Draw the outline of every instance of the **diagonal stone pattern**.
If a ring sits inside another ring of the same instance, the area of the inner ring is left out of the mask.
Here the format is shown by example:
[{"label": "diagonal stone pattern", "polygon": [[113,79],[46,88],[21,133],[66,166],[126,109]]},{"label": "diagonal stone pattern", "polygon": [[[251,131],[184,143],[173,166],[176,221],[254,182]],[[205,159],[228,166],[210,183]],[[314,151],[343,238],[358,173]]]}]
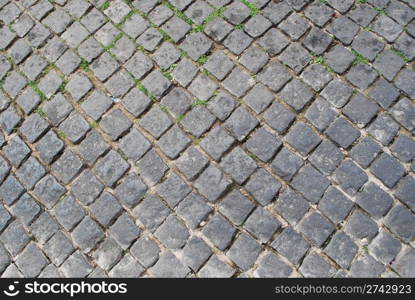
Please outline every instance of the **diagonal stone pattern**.
[{"label": "diagonal stone pattern", "polygon": [[18,1],[0,0],[0,277],[414,277],[415,263],[415,3],[411,0],[315,0],[22,0]]}]

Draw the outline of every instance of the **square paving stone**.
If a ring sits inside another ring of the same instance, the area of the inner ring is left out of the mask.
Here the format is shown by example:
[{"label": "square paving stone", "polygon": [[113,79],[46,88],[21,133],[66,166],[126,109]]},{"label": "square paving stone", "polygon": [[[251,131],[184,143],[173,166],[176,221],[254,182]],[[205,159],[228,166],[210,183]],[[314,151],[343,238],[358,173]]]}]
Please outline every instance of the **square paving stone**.
[{"label": "square paving stone", "polygon": [[97,198],[104,188],[104,186],[89,169],[82,172],[82,173],[72,185],[72,192],[77,199],[81,201],[84,205],[88,205],[91,203]]},{"label": "square paving stone", "polygon": [[200,145],[212,158],[218,161],[223,155],[231,146],[234,142],[236,140],[225,131],[222,126],[218,126],[213,128],[202,141]]},{"label": "square paving stone", "polygon": [[288,277],[292,273],[293,269],[278,256],[271,252],[268,252],[262,259],[254,273],[254,277],[265,278],[271,278]]},{"label": "square paving stone", "polygon": [[228,248],[237,230],[223,217],[219,214],[215,214],[203,228],[202,232],[215,246],[221,250]]},{"label": "square paving stone", "polygon": [[219,259],[218,259],[217,255],[212,255],[210,259],[208,261],[201,269],[198,273],[198,276],[202,278],[229,278],[233,276],[235,272],[235,270],[225,263]]},{"label": "square paving stone", "polygon": [[222,159],[220,165],[224,170],[227,173],[239,184],[242,184],[254,171],[258,167],[254,160],[247,155],[240,147],[235,148],[228,154]]},{"label": "square paving stone", "polygon": [[245,271],[251,268],[255,262],[261,251],[261,247],[259,243],[249,236],[248,234],[242,233],[235,241],[227,253],[227,256],[233,261],[243,270]]},{"label": "square paving stone", "polygon": [[294,225],[302,218],[309,208],[308,202],[300,195],[296,193],[288,187],[279,195],[274,207],[275,211],[287,220],[290,224]]},{"label": "square paving stone", "polygon": [[136,240],[141,232],[140,228],[136,225],[134,220],[126,213],[123,213],[115,222],[109,229],[110,235],[115,239],[122,249],[126,250],[130,246],[132,242]]},{"label": "square paving stone", "polygon": [[166,43],[168,42],[162,44],[162,46],[158,48],[153,57],[156,62],[160,67],[162,69],[167,69],[173,64],[180,58],[180,52],[170,43]]},{"label": "square paving stone", "polygon": [[370,60],[371,61],[376,58],[377,54],[383,50],[384,46],[382,42],[377,39],[375,35],[369,32],[365,31],[364,31],[357,35],[352,44],[352,48],[359,53]]},{"label": "square paving stone", "polygon": [[204,74],[199,74],[192,82],[188,88],[191,93],[197,98],[201,100],[206,100],[210,98],[214,93],[217,88],[218,87],[216,83],[207,76]]},{"label": "square paving stone", "polygon": [[118,99],[119,98],[125,95],[134,85],[134,81],[132,77],[126,72],[122,70],[112,75],[105,84],[105,85],[107,89],[113,97]]},{"label": "square paving stone", "polygon": [[149,272],[155,276],[153,277],[160,278],[184,278],[191,270],[186,266],[173,254],[169,251],[165,251],[160,255],[160,259],[157,262],[153,267],[149,269]]},{"label": "square paving stone", "polygon": [[109,135],[110,135],[113,140],[116,140],[128,130],[132,126],[132,122],[125,115],[120,109],[114,109],[103,116],[101,122],[100,120],[99,126]]},{"label": "square paving stone", "polygon": [[143,118],[141,118],[140,122],[139,122],[141,126],[145,128],[152,135],[156,138],[159,138],[172,124],[172,122],[165,113],[161,110],[159,106],[153,106],[150,111],[147,112]]},{"label": "square paving stone", "polygon": [[311,57],[309,53],[306,49],[301,46],[301,44],[294,42],[296,43],[292,43],[279,55],[279,59],[286,65],[293,69],[297,74],[301,72],[304,68],[310,61]]},{"label": "square paving stone", "polygon": [[405,64],[399,56],[395,53],[390,50],[383,50],[378,56],[375,60],[373,64],[373,65],[384,77],[390,81],[392,80],[399,71]]},{"label": "square paving stone", "polygon": [[353,263],[350,269],[350,274],[354,277],[358,277],[356,278],[363,277],[379,277],[381,273],[385,272],[385,266],[374,259],[373,257],[366,253],[364,253],[359,256]]},{"label": "square paving stone", "polygon": [[66,90],[70,93],[72,97],[79,101],[93,86],[90,80],[85,75],[81,74],[75,74],[70,80],[65,87]]},{"label": "square paving stone", "polygon": [[284,2],[276,2],[270,1],[267,6],[263,9],[263,13],[265,17],[269,19],[273,24],[277,24],[281,22],[284,18],[286,16],[292,11],[292,9],[288,3]]},{"label": "square paving stone", "polygon": [[399,204],[390,211],[386,217],[385,221],[385,225],[393,232],[404,241],[408,242],[412,240],[414,236],[414,233],[412,229],[415,223],[415,218],[414,214],[402,205]]},{"label": "square paving stone", "polygon": [[153,67],[153,62],[146,56],[142,53],[140,52],[136,52],[125,64],[125,68],[137,79],[139,80],[150,71]]},{"label": "square paving stone", "polygon": [[359,26],[352,21],[348,18],[342,15],[341,15],[335,19],[330,25],[328,30],[331,33],[338,39],[343,43],[347,45],[351,43],[353,39],[359,30]]},{"label": "square paving stone", "polygon": [[191,192],[191,189],[184,180],[175,173],[172,173],[162,184],[158,185],[156,189],[159,195],[173,208],[181,201]]},{"label": "square paving stone", "polygon": [[113,150],[109,151],[104,157],[99,160],[95,166],[94,169],[96,173],[107,185],[112,186],[123,176],[130,166],[118,153]]},{"label": "square paving stone", "polygon": [[110,147],[104,140],[100,134],[95,130],[91,130],[86,136],[84,140],[80,143],[79,148],[79,153],[83,160],[89,165],[93,165],[98,158],[100,156]]},{"label": "square paving stone", "polygon": [[174,216],[169,216],[161,226],[159,227],[155,233],[155,237],[159,239],[163,245],[169,249],[178,249],[183,247],[189,237],[189,232],[187,228]]},{"label": "square paving stone", "polygon": [[85,26],[90,33],[94,33],[97,30],[103,25],[105,24],[106,20],[104,16],[100,11],[95,8],[92,8],[80,21],[81,24]]},{"label": "square paving stone", "polygon": [[95,247],[98,242],[103,238],[104,234],[100,227],[89,217],[87,216],[78,224],[72,232],[71,236],[76,244],[85,252],[88,252]]},{"label": "square paving stone", "polygon": [[16,97],[19,93],[27,84],[27,80],[21,75],[15,71],[12,71],[6,78],[3,85],[3,88],[9,96],[14,97]]},{"label": "square paving stone", "polygon": [[345,115],[353,122],[357,124],[359,127],[363,127],[368,124],[377,113],[379,111],[379,107],[362,94],[358,93],[352,97],[346,106],[342,110]]},{"label": "square paving stone", "polygon": [[151,144],[147,139],[141,132],[134,128],[132,128],[128,134],[123,137],[120,141],[119,146],[122,152],[127,155],[129,159],[137,160],[141,158],[149,149]]},{"label": "square paving stone", "polygon": [[86,257],[78,250],[69,257],[59,268],[65,276],[70,277],[76,277],[80,278],[85,277],[90,273],[93,271],[93,267],[88,261]]},{"label": "square paving stone", "polygon": [[259,15],[254,16],[247,21],[244,26],[245,31],[251,36],[255,38],[263,34],[268,28],[272,26],[272,23],[266,18],[259,14]]},{"label": "square paving stone", "polygon": [[363,63],[358,63],[358,64],[352,67],[347,74],[346,77],[352,84],[359,88],[363,90],[369,87],[374,81],[377,77],[377,73],[369,66]]},{"label": "square paving stone", "polygon": [[99,197],[89,208],[91,213],[94,217],[102,226],[106,226],[110,224],[120,212],[121,212],[122,208],[119,202],[113,195],[109,193],[104,191]]},{"label": "square paving stone", "polygon": [[197,73],[198,69],[189,59],[183,58],[177,65],[176,67],[171,74],[175,81],[176,80],[181,85],[185,87],[190,83]]},{"label": "square paving stone", "polygon": [[108,22],[98,30],[94,35],[94,36],[99,42],[105,46],[109,46],[121,32],[110,22]]},{"label": "square paving stone", "polygon": [[206,54],[211,48],[212,47],[212,43],[204,34],[200,32],[195,32],[197,33],[193,33],[189,34],[181,44],[181,49],[187,53],[191,59],[195,61],[199,59],[202,55]]},{"label": "square paving stone", "polygon": [[336,73],[343,74],[351,65],[355,60],[355,55],[349,50],[341,45],[335,45],[329,52],[325,53],[324,57],[325,57],[327,63]]},{"label": "square paving stone", "polygon": [[273,95],[266,87],[261,84],[256,84],[248,93],[244,98],[244,102],[252,109],[258,114],[265,110],[274,99]]},{"label": "square paving stone", "polygon": [[245,144],[248,150],[256,156],[263,161],[269,161],[275,154],[282,144],[280,140],[273,134],[267,130],[263,127],[261,127],[252,134]]},{"label": "square paving stone", "polygon": [[258,120],[242,107],[238,107],[232,114],[225,122],[225,127],[241,142],[257,125],[259,123]]},{"label": "square paving stone", "polygon": [[290,180],[293,176],[301,167],[304,163],[301,157],[289,150],[284,146],[275,157],[272,162],[271,167],[274,172],[281,177],[286,180]]},{"label": "square paving stone", "polygon": [[31,80],[34,81],[47,65],[47,62],[41,57],[37,55],[32,55],[22,64],[21,69],[26,76]]},{"label": "square paving stone", "polygon": [[[19,199],[13,206],[12,209],[13,214],[18,217],[20,221],[26,225],[26,226],[30,224],[33,220],[39,213],[40,211],[40,207],[37,203],[29,194],[25,193]],[[8,216],[8,213],[6,211],[2,211],[2,219],[5,220]],[[5,213],[7,213],[7,217],[6,217]],[[5,225],[1,225],[0,227],[2,227]]]},{"label": "square paving stone", "polygon": [[[265,50],[271,57],[276,55],[280,53],[284,48],[288,46],[289,42],[289,41],[285,35],[278,30],[274,28],[272,28],[266,32],[259,40],[258,38],[258,44],[263,48],[259,51],[263,51],[262,52],[261,56],[258,52],[259,58],[264,55],[263,50]],[[264,58],[267,58],[266,54]]]},{"label": "square paving stone", "polygon": [[142,82],[144,86],[151,94],[157,98],[161,98],[166,91],[171,85],[171,83],[160,71],[156,70],[155,70],[148,74]]},{"label": "square paving stone", "polygon": [[225,177],[222,171],[217,168],[213,166],[209,166],[197,179],[194,183],[194,185],[199,191],[202,195],[206,197],[209,201],[214,202],[227,190],[231,183],[231,181]]},{"label": "square paving stone", "polygon": [[45,113],[47,117],[52,124],[52,125],[56,126],[60,123],[73,111],[73,107],[71,103],[69,102],[68,101],[64,95],[60,93],[58,93],[49,101],[43,106],[43,110]]},{"label": "square paving stone", "polygon": [[206,243],[201,239],[197,237],[193,236],[188,241],[186,245],[183,249],[183,262],[196,272],[200,269],[200,268],[207,260],[211,255],[212,251]]},{"label": "square paving stone", "polygon": [[208,109],[201,105],[193,106],[193,109],[189,112],[188,112],[181,122],[181,124],[185,129],[187,131],[194,136],[199,137],[207,131],[213,124],[216,119],[215,116],[210,113]]},{"label": "square paving stone", "polygon": [[393,204],[393,200],[391,196],[374,183],[370,182],[364,188],[357,196],[356,202],[374,218],[378,219],[385,215],[389,211]]},{"label": "square paving stone", "polygon": [[274,240],[271,246],[288,259],[294,264],[297,264],[307,251],[309,249],[310,245],[302,236],[290,227],[286,227],[282,233]]},{"label": "square paving stone", "polygon": [[161,102],[163,106],[167,107],[168,111],[175,117],[178,118],[184,114],[185,114],[187,110],[192,106],[193,99],[190,93],[186,90],[180,87],[175,87],[165,96],[163,98]]},{"label": "square paving stone", "polygon": [[333,105],[337,108],[340,108],[344,106],[348,101],[352,95],[353,90],[352,87],[347,84],[343,81],[336,79],[334,79],[324,88],[321,94],[321,95]]},{"label": "square paving stone", "polygon": [[[31,48],[26,42],[22,40],[17,40],[12,46],[9,50],[8,50],[11,57],[15,64],[20,64],[26,57],[32,53],[32,49]],[[2,74],[1,78],[5,75],[7,70],[10,66],[8,62],[4,62],[0,74]]]},{"label": "square paving stone", "polygon": [[304,70],[301,75],[301,79],[307,84],[312,87],[315,91],[319,91],[323,89],[326,85],[329,82],[333,79],[332,75],[322,66],[318,64],[312,64]]},{"label": "square paving stone", "polygon": [[397,23],[387,16],[385,15],[381,15],[372,23],[371,30],[385,38],[388,42],[394,42],[401,32],[402,32],[403,28],[400,24]]},{"label": "square paving stone", "polygon": [[93,62],[90,66],[91,69],[94,74],[99,80],[104,81],[112,75],[116,70],[119,67],[117,62],[107,53],[103,53],[98,59]]},{"label": "square paving stone", "polygon": [[333,223],[338,224],[342,222],[347,216],[350,212],[354,204],[348,197],[337,189],[331,186],[326,191],[324,195],[320,201],[319,200],[318,209],[326,215]]},{"label": "square paving stone", "polygon": [[241,225],[255,206],[252,202],[239,191],[238,190],[234,190],[227,195],[226,195],[219,205],[219,211],[225,216],[233,223],[237,225]]},{"label": "square paving stone", "polygon": [[413,177],[409,175],[408,175],[402,179],[399,183],[395,192],[395,196],[404,203],[407,204],[414,212],[415,206],[415,200],[412,196],[415,190],[415,181]]},{"label": "square paving stone", "polygon": [[401,124],[406,128],[409,130],[413,130],[415,127],[415,123],[414,119],[415,113],[415,105],[412,104],[410,100],[406,98],[402,98],[401,100],[396,103],[393,107],[392,112],[393,117]]},{"label": "square paving stone", "polygon": [[384,108],[389,108],[392,103],[398,98],[399,94],[398,90],[391,84],[384,79],[382,78],[375,83],[369,92],[368,95]]},{"label": "square paving stone", "polygon": [[297,229],[302,233],[311,241],[313,245],[320,247],[335,229],[332,223],[326,218],[317,212],[313,212],[302,220]]},{"label": "square paving stone", "polygon": [[402,70],[402,71],[397,77],[395,81],[395,85],[407,95],[411,99],[415,99],[415,90],[414,86],[415,78],[415,72],[411,71],[411,70],[406,68]]},{"label": "square paving stone", "polygon": [[247,73],[240,68],[236,67],[231,73],[223,82],[224,87],[231,93],[237,97],[241,97],[255,84],[255,80]]},{"label": "square paving stone", "polygon": [[204,66],[207,70],[211,73],[219,80],[223,80],[228,73],[230,72],[234,65],[234,63],[221,51],[216,51],[215,53],[211,55]]},{"label": "square paving stone", "polygon": [[37,159],[32,156],[25,161],[15,173],[17,177],[23,184],[28,190],[32,189],[37,182],[46,174],[46,172],[45,168],[41,165]]},{"label": "square paving stone", "polygon": [[325,132],[328,136],[330,138],[338,145],[343,148],[348,148],[352,144],[360,137],[360,131],[353,127],[349,121],[342,117],[337,118],[328,128]]},{"label": "square paving stone", "polygon": [[62,40],[57,37],[53,37],[53,38],[49,40],[42,50],[42,54],[51,62],[56,62],[67,49],[68,47]]},{"label": "square paving stone", "polygon": [[347,223],[345,227],[345,231],[357,239],[361,239],[370,240],[378,233],[378,225],[370,218],[365,214],[358,210],[355,210],[349,218]]},{"label": "square paving stone", "polygon": [[60,224],[68,231],[69,231],[84,218],[85,214],[84,210],[76,201],[74,197],[69,195],[65,197],[57,203],[54,209],[55,216]]},{"label": "square paving stone", "polygon": [[328,140],[324,140],[309,157],[309,161],[319,170],[324,174],[328,175],[332,173],[342,161],[344,157],[343,153],[333,143]]},{"label": "square paving stone", "polygon": [[269,59],[268,55],[258,47],[254,46],[251,46],[245,51],[239,59],[239,62],[244,66],[251,72],[256,73],[266,64]]},{"label": "square paving stone", "polygon": [[357,245],[356,245],[348,235],[342,232],[337,232],[333,237],[328,245],[325,249],[325,252],[343,268],[348,269],[352,261],[357,253],[358,249]]},{"label": "square paving stone", "polygon": [[185,22],[185,21],[180,18],[176,16],[174,16],[168,20],[162,27],[163,30],[171,37],[173,41],[177,43],[178,42],[186,35],[191,28],[191,26]]},{"label": "square paving stone", "polygon": [[250,15],[250,11],[248,7],[244,4],[240,2],[234,2],[228,6],[227,5],[227,9],[224,14],[224,17],[230,22],[234,25],[240,24],[241,23]]},{"label": "square paving stone", "polygon": [[382,231],[373,239],[368,248],[371,254],[378,260],[385,264],[388,264],[392,263],[400,251],[402,247],[401,242],[386,231]]},{"label": "square paving stone", "polygon": [[130,11],[130,9],[127,4],[119,0],[117,0],[112,2],[108,8],[104,10],[104,12],[107,16],[109,18],[114,22],[116,23],[120,23],[123,19]]},{"label": "square paving stone", "polygon": [[104,242],[95,250],[93,255],[97,265],[106,270],[108,270],[112,268],[122,257],[122,251],[121,247],[119,247],[116,241],[110,237],[106,238]]},{"label": "square paving stone", "polygon": [[65,30],[61,37],[65,40],[67,44],[70,48],[74,48],[78,47],[83,40],[89,35],[89,33],[85,28],[85,27],[78,22],[75,21],[70,27]]},{"label": "square paving stone", "polygon": [[66,150],[60,157],[57,161],[55,161],[51,167],[52,171],[54,172],[55,176],[65,184],[69,184],[80,171],[83,165],[83,163],[78,156],[70,150]]},{"label": "square paving stone", "polygon": [[266,210],[261,207],[257,207],[242,226],[255,236],[261,243],[265,243],[269,241],[275,232],[281,227],[281,223],[272,215]]},{"label": "square paving stone", "polygon": [[307,124],[300,122],[294,125],[286,136],[285,138],[288,143],[295,148],[298,152],[304,156],[308,155],[321,141],[321,139]]},{"label": "square paving stone", "polygon": [[51,175],[46,175],[37,183],[33,192],[36,197],[49,209],[53,207],[59,199],[66,191],[65,187],[64,187]]},{"label": "square paving stone", "polygon": [[192,192],[181,201],[178,206],[176,212],[186,223],[190,228],[194,229],[200,225],[208,216],[213,209],[207,205],[206,200],[197,194]]},{"label": "square paving stone", "polygon": [[32,242],[18,255],[16,259],[16,263],[20,270],[22,270],[23,274],[28,277],[34,277],[38,275],[44,267],[48,264],[48,260],[40,249]]},{"label": "square paving stone", "polygon": [[66,75],[68,75],[75,71],[81,62],[81,60],[72,50],[68,50],[57,60],[56,65],[60,71]]},{"label": "square paving stone", "polygon": [[28,141],[32,143],[36,141],[48,128],[49,126],[48,122],[37,113],[35,113],[28,117],[22,124],[20,128],[20,132]]},{"label": "square paving stone", "polygon": [[152,103],[152,101],[141,91],[137,89],[134,88],[129,91],[126,96],[124,96],[122,100],[121,99],[123,105],[127,110],[129,112],[135,116],[136,117],[137,117],[143,113]]},{"label": "square paving stone", "polygon": [[122,183],[117,186],[115,190],[115,196],[125,205],[129,207],[133,207],[143,198],[145,194],[148,189],[139,176],[135,174],[130,174],[124,179]]},{"label": "square paving stone", "polygon": [[331,277],[335,275],[336,269],[328,260],[320,255],[314,251],[310,253],[310,254],[306,256],[300,268],[300,272],[306,277],[313,278],[327,277]]},{"label": "square paving stone", "polygon": [[333,38],[327,33],[326,32],[316,28],[312,28],[308,34],[303,42],[304,46],[309,50],[318,55],[320,55],[324,52],[325,52],[332,42]]},{"label": "square paving stone", "polygon": [[189,17],[194,23],[199,25],[203,23],[206,18],[213,12],[213,8],[210,6],[205,2],[197,0],[197,1],[193,2],[185,11],[185,15]]},{"label": "square paving stone", "polygon": [[145,270],[130,254],[126,254],[117,264],[118,265],[114,266],[108,274],[112,277],[131,278],[138,278]]},{"label": "square paving stone", "polygon": [[250,36],[246,34],[241,30],[234,29],[228,36],[227,36],[223,43],[223,45],[233,53],[237,55],[241,54],[252,42],[253,40]]},{"label": "square paving stone", "polygon": [[293,40],[297,40],[298,39],[307,31],[310,26],[304,18],[299,15],[295,13],[293,13],[286,19],[277,26],[290,36]]},{"label": "square paving stone", "polygon": [[257,79],[262,83],[269,87],[272,91],[277,92],[292,78],[287,68],[283,65],[277,62],[273,62],[269,64],[258,74]]},{"label": "square paving stone", "polygon": [[336,170],[333,175],[334,179],[347,194],[352,195],[356,194],[363,185],[368,181],[368,177],[365,172],[361,169],[350,159],[345,159],[341,164]]},{"label": "square paving stone", "polygon": [[312,166],[308,164],[301,169],[295,176],[292,181],[292,187],[300,192],[306,198],[312,203],[317,203],[323,195],[325,191],[328,187],[330,185],[330,181]]},{"label": "square paving stone", "polygon": [[387,114],[383,113],[378,115],[374,122],[369,126],[368,130],[369,134],[384,145],[388,145],[396,135],[399,129],[399,125]]},{"label": "square paving stone", "polygon": [[217,42],[221,42],[228,34],[228,33],[232,31],[233,27],[227,22],[223,19],[219,17],[215,17],[212,21],[208,22],[205,27],[204,32],[211,38]]},{"label": "square paving stone", "polygon": [[404,175],[405,171],[404,167],[400,164],[398,160],[386,153],[382,153],[377,160],[376,159],[371,168],[371,172],[384,183],[387,187],[391,188],[394,187],[401,177]]},{"label": "square paving stone", "polygon": [[394,270],[395,268],[398,272],[404,276],[409,277],[413,276],[413,260],[415,253],[415,251],[413,251],[413,248],[407,247],[398,258],[393,264]]},{"label": "square paving stone", "polygon": [[24,188],[16,178],[14,175],[9,175],[3,182],[1,186],[0,187],[0,195],[4,202],[8,205],[10,205],[20,197],[20,195],[24,193]]},{"label": "square paving stone", "polygon": [[151,239],[147,236],[141,236],[133,245],[130,249],[130,253],[137,259],[140,264],[146,267],[150,267],[158,260],[159,256],[160,249],[156,242]]},{"label": "square paving stone", "polygon": [[12,256],[16,256],[30,241],[29,236],[19,221],[15,221],[8,225],[8,226],[3,232],[0,236],[0,240],[1,240],[5,247]]},{"label": "square paving stone", "polygon": [[140,173],[139,173],[144,180],[148,185],[152,186],[158,183],[164,175],[168,168],[168,167],[163,161],[154,149],[152,149],[146,153],[143,158],[139,161],[138,166]]},{"label": "square paving stone", "polygon": [[195,147],[191,146],[175,161],[175,164],[180,171],[190,180],[200,173],[200,171],[208,164],[208,159],[199,152]]},{"label": "square paving stone", "polygon": [[44,247],[44,251],[55,265],[59,266],[73,253],[75,249],[70,240],[62,231],[57,231],[48,241]]}]

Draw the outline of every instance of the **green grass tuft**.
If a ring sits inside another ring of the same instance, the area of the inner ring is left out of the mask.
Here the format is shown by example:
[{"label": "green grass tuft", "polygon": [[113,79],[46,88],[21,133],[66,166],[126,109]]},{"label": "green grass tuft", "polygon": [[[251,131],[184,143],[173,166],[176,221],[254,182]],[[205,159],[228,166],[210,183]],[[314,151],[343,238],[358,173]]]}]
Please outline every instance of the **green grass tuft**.
[{"label": "green grass tuft", "polygon": [[251,17],[252,16],[253,16],[257,15],[261,13],[261,10],[253,3],[247,0],[240,0],[240,2],[241,2],[247,6],[250,10]]}]

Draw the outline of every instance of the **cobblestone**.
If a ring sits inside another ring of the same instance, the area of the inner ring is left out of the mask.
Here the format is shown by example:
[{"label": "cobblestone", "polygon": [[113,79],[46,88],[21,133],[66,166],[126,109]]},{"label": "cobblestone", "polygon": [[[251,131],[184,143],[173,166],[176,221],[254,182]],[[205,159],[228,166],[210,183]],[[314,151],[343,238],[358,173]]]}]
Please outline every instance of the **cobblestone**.
[{"label": "cobblestone", "polygon": [[109,1],[83,0],[0,2],[1,41],[0,50],[0,277],[244,277],[413,277],[413,260],[415,140],[414,10],[408,0],[249,1],[227,0]]}]

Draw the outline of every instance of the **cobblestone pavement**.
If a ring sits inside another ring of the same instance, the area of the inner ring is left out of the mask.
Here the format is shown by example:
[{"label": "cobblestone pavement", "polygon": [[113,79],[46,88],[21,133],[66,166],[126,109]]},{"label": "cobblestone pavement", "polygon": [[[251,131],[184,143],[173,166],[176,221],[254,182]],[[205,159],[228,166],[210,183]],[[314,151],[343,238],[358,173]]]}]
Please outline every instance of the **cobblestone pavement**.
[{"label": "cobblestone pavement", "polygon": [[0,0],[0,273],[2,277],[142,277],[415,277],[415,71],[415,0],[331,0],[321,1],[299,0],[233,0],[112,0]]}]

